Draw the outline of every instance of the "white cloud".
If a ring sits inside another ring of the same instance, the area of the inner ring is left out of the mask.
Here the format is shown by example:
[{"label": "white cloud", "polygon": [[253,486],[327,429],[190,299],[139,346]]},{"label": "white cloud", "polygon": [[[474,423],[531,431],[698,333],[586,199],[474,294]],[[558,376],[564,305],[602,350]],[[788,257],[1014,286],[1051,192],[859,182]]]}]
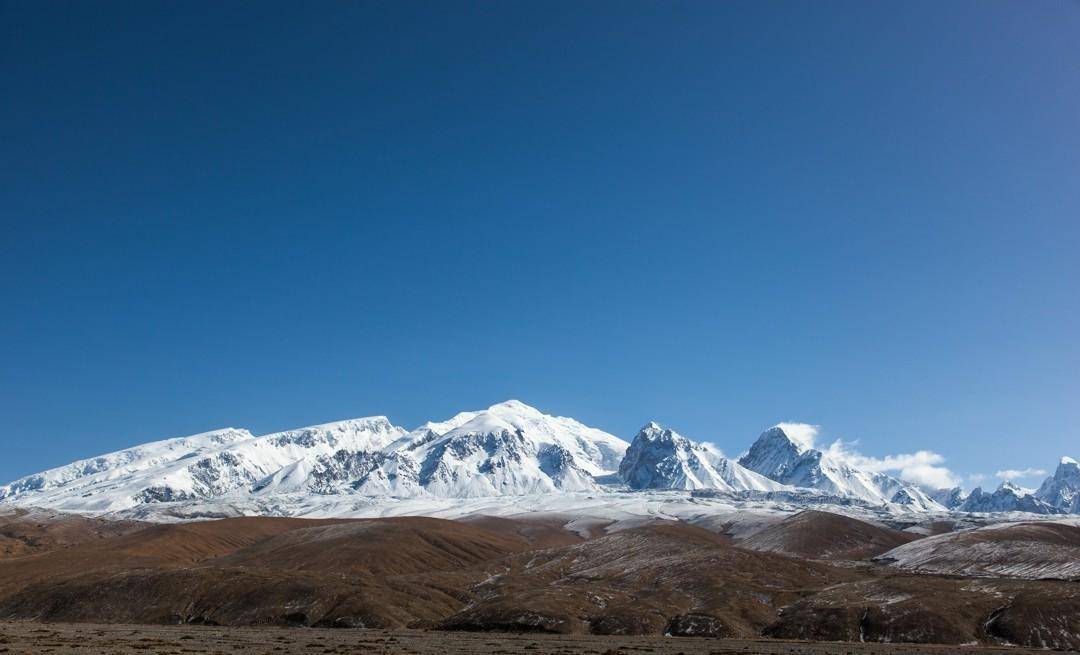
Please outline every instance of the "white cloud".
[{"label": "white cloud", "polygon": [[804,450],[812,449],[820,432],[820,426],[803,423],[791,422],[783,422],[774,426],[783,430],[787,436]]},{"label": "white cloud", "polygon": [[1039,476],[1045,476],[1048,471],[1041,469],[1037,469],[1028,467],[1028,468],[1019,470],[1015,469],[1000,470],[995,473],[995,476],[1004,480],[1009,480]]},{"label": "white cloud", "polygon": [[960,485],[960,481],[948,468],[940,466],[917,465],[907,467],[901,470],[899,476],[903,480],[931,490],[938,489],[952,488]]},{"label": "white cloud", "polygon": [[853,449],[857,442],[844,442],[838,439],[825,451],[828,456],[836,460],[844,462],[854,467],[872,472],[887,472],[894,473],[902,480],[930,489],[952,488],[959,485],[961,481],[954,473],[944,466],[945,458],[941,455],[932,451],[922,450],[912,453],[890,455],[880,458],[866,456]]},{"label": "white cloud", "polygon": [[978,484],[986,480],[987,476],[983,474],[969,474],[967,477],[968,481],[975,484]]}]

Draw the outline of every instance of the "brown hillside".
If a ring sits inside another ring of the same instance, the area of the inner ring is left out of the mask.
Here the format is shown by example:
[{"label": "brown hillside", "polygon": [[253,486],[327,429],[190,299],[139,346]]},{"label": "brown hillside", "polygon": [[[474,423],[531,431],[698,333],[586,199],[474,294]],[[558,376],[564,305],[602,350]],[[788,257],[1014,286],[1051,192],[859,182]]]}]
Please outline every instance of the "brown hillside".
[{"label": "brown hillside", "polygon": [[524,538],[496,533],[458,522],[426,518],[325,521],[272,518],[245,518],[177,525],[160,525],[132,534],[78,548],[0,562],[0,617],[30,617],[76,621],[185,622],[235,624],[286,624],[402,627],[412,623],[441,619],[469,601],[469,588],[489,574],[474,566],[531,547]]},{"label": "brown hillside", "polygon": [[0,514],[0,559],[31,555],[69,547],[118,536],[146,528],[148,524],[132,521],[113,521],[96,518],[89,518],[46,510],[35,510],[15,509]]},{"label": "brown hillside", "polygon": [[[689,524],[661,521],[584,540],[563,530],[563,517],[543,516],[521,519],[476,518],[460,522],[426,518],[315,521],[299,519],[251,518],[151,527],[0,562],[0,618],[82,622],[179,623],[399,628],[403,627],[606,634],[741,636],[932,643],[1009,642],[1035,647],[1074,648],[1080,646],[1080,592],[1075,583],[1061,581],[948,577],[911,573],[869,563],[854,566],[747,549],[728,538]],[[847,558],[896,535],[877,526],[811,514],[790,518],[782,536],[809,534],[794,541],[800,552]],[[1071,553],[1075,527],[1044,523],[957,534],[975,544],[986,543],[1022,564],[1044,560],[1043,549]],[[943,537],[930,537],[895,548],[932,546]],[[1057,560],[1058,567],[1071,565],[1068,557]]]},{"label": "brown hillside", "polygon": [[689,524],[668,522],[614,533],[571,546],[524,553],[508,559],[507,568],[475,590],[479,598],[467,609],[447,619],[442,625],[449,629],[486,630],[521,630],[570,633],[657,634],[696,634],[716,636],[753,635],[773,620],[777,609],[800,597],[853,575],[822,565],[733,547],[726,538]]},{"label": "brown hillside", "polygon": [[891,529],[835,513],[816,511],[802,511],[778,523],[769,526],[739,542],[740,547],[759,551],[780,553],[801,558],[831,560],[858,560],[867,559],[919,538],[919,535]]}]

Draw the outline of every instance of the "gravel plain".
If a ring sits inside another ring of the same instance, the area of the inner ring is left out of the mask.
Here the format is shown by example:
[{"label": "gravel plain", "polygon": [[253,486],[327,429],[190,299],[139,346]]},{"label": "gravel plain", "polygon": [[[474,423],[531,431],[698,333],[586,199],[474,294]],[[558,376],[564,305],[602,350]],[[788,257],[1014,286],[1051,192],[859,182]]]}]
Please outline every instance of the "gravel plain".
[{"label": "gravel plain", "polygon": [[450,632],[409,630],[381,630],[286,628],[279,627],[151,626],[143,625],[18,622],[0,622],[0,654],[13,655],[48,653],[59,655],[180,655],[187,654],[224,655],[341,654],[430,655],[793,655],[987,654],[1020,655],[1042,651],[1008,647],[965,647],[912,644],[872,644],[726,639]]}]

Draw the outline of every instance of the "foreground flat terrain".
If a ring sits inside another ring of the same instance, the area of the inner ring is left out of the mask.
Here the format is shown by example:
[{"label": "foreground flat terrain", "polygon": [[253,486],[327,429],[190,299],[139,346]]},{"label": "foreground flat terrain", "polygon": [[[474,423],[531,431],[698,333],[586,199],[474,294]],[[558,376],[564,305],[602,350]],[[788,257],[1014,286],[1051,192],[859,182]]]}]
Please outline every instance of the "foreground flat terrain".
[{"label": "foreground flat terrain", "polygon": [[839,655],[938,654],[963,653],[1020,655],[1045,651],[1010,648],[942,646],[907,644],[875,644],[662,637],[524,634],[353,629],[343,630],[307,628],[113,625],[24,622],[0,622],[0,654],[42,653],[91,655],[95,654],[124,655],[153,653],[157,655],[201,654],[238,655],[297,653],[382,653],[398,655],[544,654],[621,655],[730,655]]}]

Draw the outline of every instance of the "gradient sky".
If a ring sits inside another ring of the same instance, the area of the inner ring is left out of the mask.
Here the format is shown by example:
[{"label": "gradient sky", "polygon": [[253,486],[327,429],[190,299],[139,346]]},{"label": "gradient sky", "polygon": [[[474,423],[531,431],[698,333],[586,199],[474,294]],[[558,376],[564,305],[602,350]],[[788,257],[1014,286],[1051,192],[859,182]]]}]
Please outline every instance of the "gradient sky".
[{"label": "gradient sky", "polygon": [[262,432],[379,413],[406,427],[514,397],[629,438],[651,418],[737,454],[765,427],[783,420],[821,424],[824,439],[855,439],[868,456],[933,449],[957,475],[992,474],[1000,468],[1053,468],[1061,454],[1080,456],[1080,8],[1076,2],[388,2],[384,3],[0,2],[0,481],[144,441],[233,425]]}]

